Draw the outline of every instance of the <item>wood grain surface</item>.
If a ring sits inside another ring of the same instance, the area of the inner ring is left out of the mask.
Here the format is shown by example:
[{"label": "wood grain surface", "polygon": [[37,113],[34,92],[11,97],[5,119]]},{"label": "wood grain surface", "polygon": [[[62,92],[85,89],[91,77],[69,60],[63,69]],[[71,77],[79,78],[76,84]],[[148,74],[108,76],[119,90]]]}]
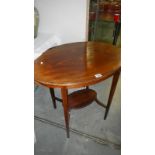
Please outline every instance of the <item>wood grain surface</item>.
[{"label": "wood grain surface", "polygon": [[76,42],[78,43],[73,43],[61,45],[50,49],[43,53],[39,58],[35,60],[34,65],[34,74],[35,82],[42,85],[46,86],[50,88],[76,88],[86,86],[97,83],[113,75],[116,71],[120,69],[120,63],[121,59],[120,48],[118,48],[110,44],[105,43],[101,42]]}]

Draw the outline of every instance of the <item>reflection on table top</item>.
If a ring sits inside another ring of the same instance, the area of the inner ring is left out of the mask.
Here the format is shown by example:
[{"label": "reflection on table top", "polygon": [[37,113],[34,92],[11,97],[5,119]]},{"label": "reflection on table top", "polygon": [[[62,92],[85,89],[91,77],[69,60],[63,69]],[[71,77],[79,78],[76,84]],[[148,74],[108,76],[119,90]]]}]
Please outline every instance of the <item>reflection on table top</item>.
[{"label": "reflection on table top", "polygon": [[66,44],[52,48],[48,50],[44,53],[36,60],[35,59],[34,68],[34,77],[36,82],[49,87],[63,87],[72,88],[85,86],[96,83],[103,80],[112,75],[120,68],[120,48],[118,48],[110,44],[108,44],[101,42],[77,42],[79,43],[74,43]]}]

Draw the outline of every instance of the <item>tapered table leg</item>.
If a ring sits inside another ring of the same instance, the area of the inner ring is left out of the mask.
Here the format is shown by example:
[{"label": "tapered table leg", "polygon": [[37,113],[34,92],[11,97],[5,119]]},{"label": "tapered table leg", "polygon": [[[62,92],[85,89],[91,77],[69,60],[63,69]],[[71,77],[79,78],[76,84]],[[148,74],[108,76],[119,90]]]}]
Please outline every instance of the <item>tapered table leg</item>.
[{"label": "tapered table leg", "polygon": [[69,113],[68,100],[68,90],[65,88],[61,88],[61,92],[63,104],[64,113],[65,121],[66,126],[67,138],[69,138]]},{"label": "tapered table leg", "polygon": [[113,97],[117,84],[119,78],[120,72],[120,68],[113,76],[113,78],[110,92],[107,105],[106,108],[104,119],[104,121],[107,117],[109,110]]},{"label": "tapered table leg", "polygon": [[50,88],[50,92],[53,103],[53,106],[55,110],[56,108],[56,103],[54,90],[53,88]]}]

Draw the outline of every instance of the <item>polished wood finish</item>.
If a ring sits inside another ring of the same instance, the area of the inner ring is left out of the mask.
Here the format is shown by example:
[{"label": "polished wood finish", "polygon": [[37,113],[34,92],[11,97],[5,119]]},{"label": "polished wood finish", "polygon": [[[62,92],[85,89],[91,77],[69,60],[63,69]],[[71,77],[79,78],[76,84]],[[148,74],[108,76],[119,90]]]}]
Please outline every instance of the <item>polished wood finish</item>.
[{"label": "polished wood finish", "polygon": [[79,90],[72,93],[68,96],[68,100],[69,108],[72,109],[77,109],[82,108],[90,104],[96,99],[97,95],[97,94],[94,90],[90,89],[82,89],[84,90]]},{"label": "polished wood finish", "polygon": [[[44,53],[36,60],[35,59],[34,68],[34,77],[36,82],[51,88],[57,87],[62,88],[62,87],[71,88],[77,88],[90,85],[95,84],[109,77],[114,74],[114,72],[118,70],[120,67],[120,49],[110,44],[108,44],[101,42],[80,42],[78,43],[74,43],[62,45],[48,50]],[[101,77],[96,78],[95,75],[97,74],[101,74]]]},{"label": "polished wood finish", "polygon": [[106,105],[104,104],[96,98],[95,100],[97,104],[105,108],[106,108]]},{"label": "polished wood finish", "polygon": [[50,92],[53,103],[53,106],[56,110],[56,103],[54,90],[53,88],[50,88]]},{"label": "polished wood finish", "polygon": [[111,88],[109,96],[108,103],[106,107],[106,109],[104,118],[105,120],[109,111],[110,106],[112,101],[113,96],[116,88],[120,73],[120,69],[116,72],[115,73],[113,77]]},{"label": "polished wood finish", "polygon": [[57,97],[55,97],[55,101],[56,100],[60,102],[62,102],[62,99],[61,99]]},{"label": "polished wood finish", "polygon": [[[120,73],[120,49],[110,44],[105,43],[101,42],[80,42],[76,43],[66,44],[52,48],[43,53],[34,63],[34,73],[35,83],[47,86],[50,90],[51,95],[54,107],[56,109],[56,100],[62,102],[64,111],[65,124],[66,124],[67,137],[69,138],[69,121],[70,115],[69,111],[72,109],[76,109],[81,108],[88,105],[94,101],[101,106],[106,109],[105,115],[104,119],[106,119],[111,103]],[[97,95],[95,91],[89,88],[89,85],[95,84],[108,78],[114,75],[113,79],[108,101],[107,105],[104,104],[97,99]],[[61,93],[62,99],[58,98],[55,96],[53,88],[61,88]],[[85,89],[74,92],[68,95],[68,88],[79,88],[81,87],[85,87]]]},{"label": "polished wood finish", "polygon": [[68,102],[68,90],[65,88],[61,88],[61,92],[63,104],[64,113],[66,128],[67,134],[67,138],[69,138],[69,122],[70,116]]}]

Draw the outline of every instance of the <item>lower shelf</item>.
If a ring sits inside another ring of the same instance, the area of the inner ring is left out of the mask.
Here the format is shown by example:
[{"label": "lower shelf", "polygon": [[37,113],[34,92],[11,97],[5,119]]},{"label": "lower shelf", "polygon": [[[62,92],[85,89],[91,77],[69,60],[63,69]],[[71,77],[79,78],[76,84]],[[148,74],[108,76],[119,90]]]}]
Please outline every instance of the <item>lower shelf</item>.
[{"label": "lower shelf", "polygon": [[82,108],[90,104],[96,99],[97,95],[97,94],[94,90],[90,89],[82,89],[84,90],[79,90],[72,93],[68,96],[68,99],[69,109],[75,109]]}]

